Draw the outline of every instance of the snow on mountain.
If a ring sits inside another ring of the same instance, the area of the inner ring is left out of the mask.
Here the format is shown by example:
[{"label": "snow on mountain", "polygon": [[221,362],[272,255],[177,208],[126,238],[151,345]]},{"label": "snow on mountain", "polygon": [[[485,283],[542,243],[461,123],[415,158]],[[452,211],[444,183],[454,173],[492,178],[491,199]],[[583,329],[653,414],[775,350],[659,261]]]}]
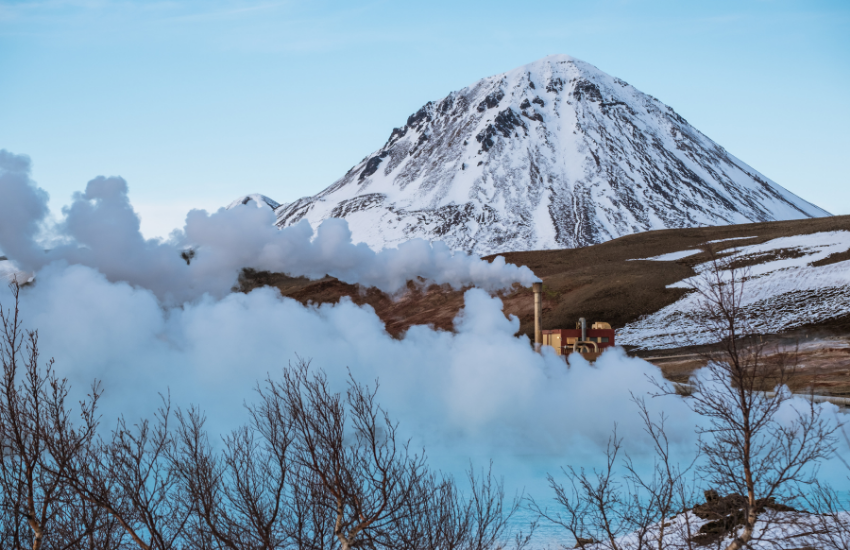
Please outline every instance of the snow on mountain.
[{"label": "snow on mountain", "polygon": [[450,248],[483,254],[507,251],[579,247],[650,229],[716,225],[825,216],[829,213],[797,197],[725,151],[660,101],[580,60],[558,54],[477,82],[423,107],[392,132],[387,142],[324,191],[275,208],[281,228],[307,218],[313,226],[330,217],[347,218],[355,239],[377,249],[418,237],[446,242]]},{"label": "snow on mountain", "polygon": [[265,206],[272,208],[274,210],[282,206],[279,203],[264,195],[260,194],[250,194],[238,198],[231,202],[226,208],[228,210],[240,205],[244,205],[251,201],[253,201],[258,208]]},{"label": "snow on mountain", "polygon": [[[829,256],[846,253],[850,248],[850,231],[831,231],[818,233],[777,238],[761,244],[738,247],[725,257],[722,264],[750,265],[737,275],[746,277],[740,301],[742,312],[750,326],[759,334],[778,333],[804,325],[839,318],[850,314],[850,260],[832,261]],[[617,332],[617,342],[622,345],[632,345],[640,349],[666,349],[696,344],[713,343],[713,336],[692,316],[700,309],[699,296],[690,292],[671,305],[626,326]],[[695,266],[696,277],[713,267],[711,261]],[[692,288],[692,279],[685,279],[668,287]],[[669,255],[668,262],[677,259],[674,253]],[[648,260],[665,260],[660,257]]]}]

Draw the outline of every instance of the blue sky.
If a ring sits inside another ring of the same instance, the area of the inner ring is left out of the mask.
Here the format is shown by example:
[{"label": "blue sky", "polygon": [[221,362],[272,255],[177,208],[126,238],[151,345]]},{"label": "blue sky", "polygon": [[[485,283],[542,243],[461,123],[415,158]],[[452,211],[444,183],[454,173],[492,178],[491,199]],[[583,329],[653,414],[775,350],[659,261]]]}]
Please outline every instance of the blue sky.
[{"label": "blue sky", "polygon": [[321,190],[386,141],[392,129],[423,104],[477,80],[558,52],[578,57],[660,99],[725,148],[788,189],[836,214],[850,214],[850,182],[845,165],[850,147],[850,2],[757,0],[699,2],[622,0],[537,2],[464,1],[398,2],[293,2],[269,0],[144,1],[68,0],[0,1],[0,148],[32,156],[34,177],[49,193],[55,211],[97,174],[125,176],[147,236],[164,235],[193,207],[215,209],[241,194],[260,191],[283,203]]}]

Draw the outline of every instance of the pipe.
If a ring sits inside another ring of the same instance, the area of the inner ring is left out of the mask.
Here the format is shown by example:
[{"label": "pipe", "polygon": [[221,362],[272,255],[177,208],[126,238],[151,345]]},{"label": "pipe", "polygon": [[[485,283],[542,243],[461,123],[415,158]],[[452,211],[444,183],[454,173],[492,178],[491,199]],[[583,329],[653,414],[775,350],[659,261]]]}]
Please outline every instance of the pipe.
[{"label": "pipe", "polygon": [[582,353],[586,353],[591,351],[590,348],[592,346],[592,352],[598,352],[599,348],[596,342],[590,341],[585,342],[577,341],[573,345],[573,352],[579,351]]},{"label": "pipe", "polygon": [[585,341],[587,340],[586,329],[586,321],[584,317],[581,317],[579,320],[581,327],[581,341]]},{"label": "pipe", "polygon": [[535,349],[540,350],[542,343],[542,282],[537,282],[532,285],[534,296],[534,312],[535,326],[534,333]]}]

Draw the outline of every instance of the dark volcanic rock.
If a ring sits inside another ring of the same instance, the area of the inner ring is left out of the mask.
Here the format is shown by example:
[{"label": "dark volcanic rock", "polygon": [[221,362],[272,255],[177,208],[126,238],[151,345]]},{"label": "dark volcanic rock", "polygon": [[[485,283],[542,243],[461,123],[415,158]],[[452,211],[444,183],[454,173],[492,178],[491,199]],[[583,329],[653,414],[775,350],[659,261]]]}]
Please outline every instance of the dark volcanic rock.
[{"label": "dark volcanic rock", "polygon": [[[733,494],[721,497],[715,490],[707,490],[705,494],[706,502],[695,506],[692,511],[699,519],[710,520],[701,526],[697,534],[692,537],[690,541],[702,546],[707,546],[725,538],[745,524],[747,498],[741,495]],[[777,502],[773,498],[756,500],[756,512],[759,516],[768,509],[781,512],[791,512],[798,511],[793,508]]]},{"label": "dark volcanic rock", "polygon": [[385,143],[385,148],[388,147],[406,135],[409,127],[405,126],[400,128],[394,128],[386,144]]},{"label": "dark volcanic rock", "polygon": [[432,119],[430,112],[433,105],[433,102],[428,102],[425,106],[420,109],[415,113],[408,118],[405,126],[410,127],[418,126],[422,121],[430,122]]},{"label": "dark volcanic rock", "polygon": [[591,82],[584,80],[576,82],[573,94],[576,99],[580,100],[584,97],[591,101],[602,102],[602,96],[597,85]]},{"label": "dark volcanic rock", "polygon": [[558,93],[563,90],[565,82],[562,78],[558,77],[559,78],[554,78],[547,84],[546,89],[549,92]]},{"label": "dark volcanic rock", "polygon": [[370,176],[376,172],[382,160],[381,156],[376,156],[369,159],[359,177],[362,181],[365,177]]},{"label": "dark volcanic rock", "polygon": [[476,136],[476,140],[482,144],[482,150],[488,151],[494,146],[494,137],[499,134],[506,138],[510,138],[512,134],[513,129],[520,127],[525,129],[525,125],[512,109],[508,108],[497,115],[493,123],[489,125],[480,133]]},{"label": "dark volcanic rock", "polygon": [[384,202],[386,196],[380,193],[371,193],[340,202],[334,209],[332,213],[332,217],[337,218],[345,218],[347,215],[379,206]]},{"label": "dark volcanic rock", "polygon": [[543,118],[541,114],[536,112],[532,112],[532,114],[529,114],[525,111],[523,111],[522,115],[532,120],[538,121],[539,122],[543,122]]},{"label": "dark volcanic rock", "polygon": [[488,109],[492,108],[497,107],[504,96],[503,90],[498,90],[490,94],[482,101],[479,104],[477,108],[478,112],[483,112]]}]

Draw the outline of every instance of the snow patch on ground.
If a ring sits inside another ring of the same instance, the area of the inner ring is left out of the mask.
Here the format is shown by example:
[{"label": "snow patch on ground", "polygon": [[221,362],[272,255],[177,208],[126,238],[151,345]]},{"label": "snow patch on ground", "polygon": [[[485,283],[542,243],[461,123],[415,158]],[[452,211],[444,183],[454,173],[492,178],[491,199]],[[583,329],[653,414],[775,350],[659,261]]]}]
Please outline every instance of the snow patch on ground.
[{"label": "snow patch on ground", "polygon": [[[760,333],[775,333],[808,324],[840,317],[850,314],[850,260],[817,266],[811,264],[850,249],[850,231],[835,231],[779,238],[760,244],[735,248],[727,258],[738,263],[753,263],[747,269],[742,302],[747,321]],[[692,317],[698,308],[697,296],[690,292],[674,303],[619,330],[616,337],[620,344],[636,346],[640,349],[666,349],[690,345],[710,343],[714,341],[711,335],[702,331]],[[695,281],[694,277],[669,285],[668,288],[690,288]],[[695,266],[697,277],[711,269],[711,261]],[[724,277],[728,279],[729,271],[724,271]]]},{"label": "snow patch on ground", "polygon": [[756,238],[755,236],[749,236],[747,237],[735,237],[723,239],[719,239],[710,241],[707,241],[706,244],[708,244],[724,242],[736,240],[742,240]]},{"label": "snow patch on ground", "polygon": [[648,258],[641,258],[629,260],[630,261],[674,261],[700,253],[702,250],[697,249],[695,250],[688,250],[678,251],[657,256]]},{"label": "snow patch on ground", "polygon": [[[827,537],[822,533],[829,529],[835,537],[847,540],[846,528],[850,523],[850,512],[843,512],[830,516],[821,516],[807,513],[767,511],[760,516],[754,531],[754,539],[746,547],[753,550],[786,550],[808,548],[824,548],[828,543]],[[663,537],[661,535],[659,524],[652,526],[644,536],[643,547],[657,547],[658,538],[663,538],[663,548],[691,548],[695,544],[687,542],[689,538],[698,533],[699,529],[708,522],[688,511],[665,522]],[[630,534],[617,539],[617,547],[624,549],[641,548],[637,534]],[[715,547],[724,548],[734,540],[730,537],[705,548]],[[606,543],[583,546],[589,550],[600,550],[611,547]]]}]

